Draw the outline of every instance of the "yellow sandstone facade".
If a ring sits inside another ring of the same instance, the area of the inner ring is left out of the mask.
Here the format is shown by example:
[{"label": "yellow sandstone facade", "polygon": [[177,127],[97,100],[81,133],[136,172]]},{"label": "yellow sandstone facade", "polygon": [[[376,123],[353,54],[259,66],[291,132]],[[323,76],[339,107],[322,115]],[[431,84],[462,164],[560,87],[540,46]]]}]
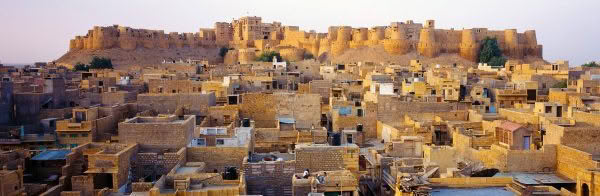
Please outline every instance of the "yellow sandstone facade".
[{"label": "yellow sandstone facade", "polygon": [[70,41],[70,51],[87,50],[100,50],[114,48],[133,50],[140,48],[156,49],[203,48],[226,47],[240,49],[255,48],[259,51],[274,50],[293,60],[300,60],[306,53],[318,58],[325,53],[334,56],[342,55],[346,50],[356,48],[382,46],[389,54],[400,55],[416,51],[420,56],[435,57],[443,53],[454,53],[476,62],[481,40],[487,37],[496,38],[503,53],[510,58],[522,59],[526,56],[542,58],[542,46],[538,45],[535,30],[529,30],[519,34],[516,29],[498,30],[489,30],[485,28],[478,28],[458,30],[452,29],[436,29],[434,20],[427,20],[424,25],[410,20],[405,22],[394,22],[387,26],[379,26],[368,28],[356,28],[348,26],[333,26],[329,28],[327,33],[318,33],[314,31],[302,31],[298,26],[284,26],[279,22],[263,23],[261,17],[249,16],[227,22],[216,22],[213,28],[203,28],[195,33],[182,33],[172,32],[168,34],[161,30],[135,29],[118,25],[103,27],[94,27],[84,36],[77,36]]}]

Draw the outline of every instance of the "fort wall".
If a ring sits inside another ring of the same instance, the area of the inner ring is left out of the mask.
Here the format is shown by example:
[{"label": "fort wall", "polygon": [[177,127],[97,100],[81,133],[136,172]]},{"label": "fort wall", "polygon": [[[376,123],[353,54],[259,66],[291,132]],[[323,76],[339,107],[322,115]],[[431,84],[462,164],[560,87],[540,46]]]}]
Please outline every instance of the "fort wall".
[{"label": "fort wall", "polygon": [[[370,28],[353,28],[349,26],[333,26],[329,28],[327,33],[306,32],[295,26],[282,26],[279,22],[263,23],[261,17],[244,17],[231,23],[223,22],[217,22],[213,29],[204,28],[195,33],[166,33],[160,30],[135,29],[116,25],[104,27],[94,27],[84,36],[77,36],[69,42],[70,51],[85,50],[100,50],[114,48],[133,50],[137,48],[159,49],[182,48],[215,47],[228,47],[238,49],[246,49],[255,48],[259,51],[272,49],[279,46],[289,46],[298,49],[302,49],[316,57],[328,53],[333,56],[341,55],[348,49],[353,48],[383,46],[388,53],[398,55],[414,52],[427,57],[435,57],[444,53],[458,54],[464,58],[476,62],[482,40],[487,37],[496,38],[504,55],[511,58],[521,59],[527,56],[542,58],[542,46],[537,43],[536,31],[528,30],[519,34],[516,29],[498,30],[489,30],[485,28],[477,28],[457,30],[453,29],[435,29],[435,21],[431,20],[426,21],[425,25],[411,21],[403,22],[394,22],[387,26],[378,26]],[[299,59],[299,50],[284,49],[287,56],[293,59]],[[240,52],[237,56],[239,62],[245,62],[253,60],[250,56]],[[227,60],[235,56],[228,56]]]}]

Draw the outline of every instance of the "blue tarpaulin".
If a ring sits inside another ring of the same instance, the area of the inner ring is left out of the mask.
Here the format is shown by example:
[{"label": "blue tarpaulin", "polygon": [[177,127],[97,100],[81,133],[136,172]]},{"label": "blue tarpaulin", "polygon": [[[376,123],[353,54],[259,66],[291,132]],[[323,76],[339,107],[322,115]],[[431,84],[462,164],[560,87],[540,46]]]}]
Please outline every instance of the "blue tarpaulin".
[{"label": "blue tarpaulin", "polygon": [[352,107],[340,107],[339,110],[339,114],[342,115],[351,115],[352,113]]},{"label": "blue tarpaulin", "polygon": [[39,161],[50,160],[66,160],[66,155],[72,152],[70,151],[72,150],[46,150],[35,156],[30,160],[34,160]]},{"label": "blue tarpaulin", "polygon": [[496,113],[496,109],[495,106],[490,106],[489,109],[490,113]]}]

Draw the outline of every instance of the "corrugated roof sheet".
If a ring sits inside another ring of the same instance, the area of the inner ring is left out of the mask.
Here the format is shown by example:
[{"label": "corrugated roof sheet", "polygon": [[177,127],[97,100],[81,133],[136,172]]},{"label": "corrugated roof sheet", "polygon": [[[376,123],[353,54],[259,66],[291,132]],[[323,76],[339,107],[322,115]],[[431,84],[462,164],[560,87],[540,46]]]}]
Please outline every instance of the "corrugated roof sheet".
[{"label": "corrugated roof sheet", "polygon": [[66,155],[70,153],[72,151],[70,150],[46,150],[35,156],[30,160],[34,160],[38,161],[51,160],[64,160],[66,159]]}]

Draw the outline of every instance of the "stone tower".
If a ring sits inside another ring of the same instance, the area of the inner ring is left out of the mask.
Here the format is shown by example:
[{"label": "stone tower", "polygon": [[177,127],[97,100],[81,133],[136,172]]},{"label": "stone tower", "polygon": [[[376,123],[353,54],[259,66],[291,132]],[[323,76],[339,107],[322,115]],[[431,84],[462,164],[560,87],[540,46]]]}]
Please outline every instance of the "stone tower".
[{"label": "stone tower", "polygon": [[505,42],[504,50],[504,54],[505,54],[514,58],[522,58],[523,56],[522,49],[520,45],[519,44],[519,40],[518,36],[517,31],[516,29],[508,29],[504,31],[504,44]]},{"label": "stone tower", "polygon": [[474,62],[477,62],[478,56],[478,52],[480,47],[476,39],[475,32],[471,29],[465,29],[462,31],[462,35],[460,47],[460,56],[466,59],[470,60]]},{"label": "stone tower", "polygon": [[390,33],[390,39],[386,40],[385,39],[383,43],[385,51],[391,54],[402,55],[408,53],[410,49],[410,46],[408,42],[407,37],[406,29],[405,29],[400,26],[397,26],[393,27]]},{"label": "stone tower", "polygon": [[418,45],[418,53],[421,55],[428,57],[434,57],[438,55],[439,51],[438,45],[437,45],[435,37],[435,29],[431,28],[423,28],[420,33],[420,37]]}]

